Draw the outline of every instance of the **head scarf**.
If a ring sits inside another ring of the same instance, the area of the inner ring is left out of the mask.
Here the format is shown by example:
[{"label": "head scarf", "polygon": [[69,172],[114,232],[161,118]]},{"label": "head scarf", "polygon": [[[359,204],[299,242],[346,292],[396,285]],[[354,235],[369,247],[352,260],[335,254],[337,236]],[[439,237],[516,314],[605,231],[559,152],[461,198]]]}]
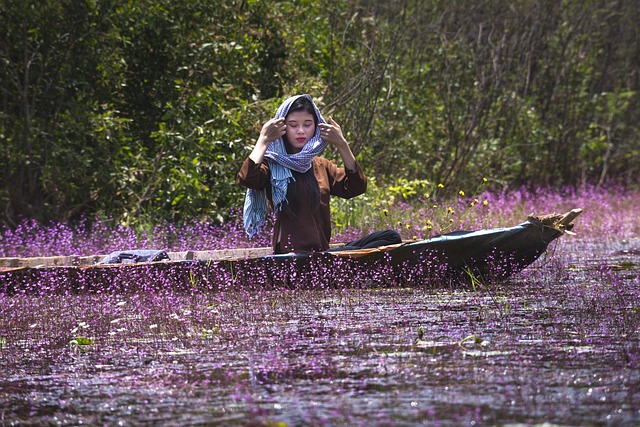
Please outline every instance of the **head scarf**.
[{"label": "head scarf", "polygon": [[[287,201],[286,197],[289,181],[294,180],[291,169],[301,173],[307,172],[312,167],[312,159],[323,151],[327,144],[320,136],[320,130],[317,125],[315,134],[305,145],[300,152],[293,154],[288,154],[282,137],[272,142],[269,146],[264,156],[269,165],[271,174],[271,194],[275,212],[282,208],[282,203]],[[265,190],[258,190],[248,189],[245,199],[244,210],[244,227],[249,236],[252,237],[259,232],[264,224],[268,210],[268,204]],[[313,105],[319,123],[326,123],[319,110],[309,94],[290,97],[281,104],[276,113],[275,118],[285,118],[292,103],[302,96],[309,99]]]}]

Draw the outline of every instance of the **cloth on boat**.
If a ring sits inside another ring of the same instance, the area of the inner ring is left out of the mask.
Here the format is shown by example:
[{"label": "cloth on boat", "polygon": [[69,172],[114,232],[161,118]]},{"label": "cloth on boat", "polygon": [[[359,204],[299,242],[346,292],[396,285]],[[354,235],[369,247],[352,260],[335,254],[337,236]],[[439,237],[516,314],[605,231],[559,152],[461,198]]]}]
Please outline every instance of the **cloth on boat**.
[{"label": "cloth on boat", "polygon": [[364,237],[348,243],[343,246],[341,246],[329,249],[328,252],[335,252],[347,250],[354,250],[376,248],[376,247],[392,245],[402,243],[401,237],[397,231],[390,229],[377,231]]},{"label": "cloth on boat", "polygon": [[[320,136],[320,128],[316,126],[316,132],[309,142],[305,145],[299,153],[288,154],[282,136],[270,144],[264,156],[270,168],[271,192],[271,199],[275,212],[279,211],[286,200],[287,188],[290,181],[294,179],[292,175],[291,169],[301,173],[307,172],[311,167],[313,158],[321,154],[327,144]],[[269,208],[266,193],[264,189],[249,188],[246,194],[243,212],[245,232],[252,237],[261,230],[264,225]],[[301,97],[306,97],[312,102],[319,123],[327,123],[309,94],[304,94],[291,97],[285,100],[278,109],[274,118],[285,118],[294,101]]]},{"label": "cloth on boat", "polygon": [[[339,168],[334,162],[322,157],[315,157],[312,162],[312,168],[320,190],[320,204],[317,210],[311,211],[310,205],[303,203],[299,206],[300,210],[295,217],[282,210],[276,213],[276,218],[272,240],[272,248],[276,254],[293,252],[300,253],[316,252],[328,250],[331,232],[330,197],[334,196],[345,198],[351,198],[366,192],[366,178],[358,161],[354,171],[350,171],[344,168]],[[255,189],[266,189],[267,198],[271,201],[270,168],[268,161],[257,164],[247,157],[237,176],[236,183]],[[276,248],[277,236],[280,236],[280,247]],[[305,200],[305,194],[300,193],[299,200]],[[299,191],[304,192],[306,186],[300,186]]]},{"label": "cloth on boat", "polygon": [[166,251],[162,250],[127,250],[125,251],[114,251],[103,259],[99,264],[126,264],[130,263],[153,262],[168,260],[170,259]]}]

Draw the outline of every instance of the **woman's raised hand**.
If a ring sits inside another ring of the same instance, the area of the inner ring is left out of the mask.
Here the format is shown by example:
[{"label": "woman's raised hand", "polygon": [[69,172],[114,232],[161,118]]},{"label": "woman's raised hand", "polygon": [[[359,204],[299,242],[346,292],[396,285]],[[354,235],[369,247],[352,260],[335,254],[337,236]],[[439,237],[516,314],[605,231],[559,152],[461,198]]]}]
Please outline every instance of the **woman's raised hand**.
[{"label": "woman's raised hand", "polygon": [[261,162],[270,144],[277,139],[286,133],[286,126],[283,118],[273,118],[265,123],[262,128],[258,139],[249,157],[257,164]]},{"label": "woman's raised hand", "polygon": [[329,119],[329,123],[323,124],[319,124],[320,130],[320,135],[322,139],[336,147],[342,158],[346,168],[351,171],[356,171],[356,160],[342,132],[340,125],[330,116]]},{"label": "woman's raised hand", "polygon": [[326,123],[321,123],[318,125],[320,129],[320,137],[328,143],[333,145],[339,148],[344,146],[348,144],[342,132],[340,125],[331,117],[329,117],[329,122],[325,124]]},{"label": "woman's raised hand", "polygon": [[262,128],[258,142],[263,144],[267,146],[272,142],[286,134],[286,127],[284,118],[273,118],[265,123]]}]

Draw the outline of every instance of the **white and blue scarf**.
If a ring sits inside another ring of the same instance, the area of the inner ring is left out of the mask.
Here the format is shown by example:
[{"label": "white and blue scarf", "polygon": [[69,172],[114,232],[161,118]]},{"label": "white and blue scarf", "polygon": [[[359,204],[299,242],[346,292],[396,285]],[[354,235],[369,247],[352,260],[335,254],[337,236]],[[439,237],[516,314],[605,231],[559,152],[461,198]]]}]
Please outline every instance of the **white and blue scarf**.
[{"label": "white and blue scarf", "polygon": [[[323,151],[327,144],[320,136],[320,130],[317,125],[315,134],[299,153],[288,154],[282,137],[272,142],[269,146],[264,156],[269,165],[271,174],[271,192],[274,209],[277,213],[282,207],[282,203],[287,201],[286,196],[289,182],[294,180],[291,169],[301,173],[307,172],[312,167],[312,159]],[[257,190],[249,189],[246,194],[244,208],[244,226],[248,235],[252,237],[262,229],[269,209],[265,190]],[[312,101],[319,123],[326,123],[319,110],[308,94],[290,97],[281,104],[276,113],[275,118],[285,118],[290,107],[295,100],[303,96]]]}]

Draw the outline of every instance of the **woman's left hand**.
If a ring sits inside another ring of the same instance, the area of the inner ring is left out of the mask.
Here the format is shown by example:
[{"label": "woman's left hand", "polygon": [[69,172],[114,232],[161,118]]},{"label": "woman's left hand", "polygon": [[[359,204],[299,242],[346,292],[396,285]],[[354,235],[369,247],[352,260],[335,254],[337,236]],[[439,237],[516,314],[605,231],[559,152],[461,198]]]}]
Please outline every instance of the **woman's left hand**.
[{"label": "woman's left hand", "polygon": [[330,116],[328,123],[321,123],[318,125],[320,129],[320,137],[328,143],[333,145],[339,148],[344,146],[348,144],[342,132],[340,125]]},{"label": "woman's left hand", "polygon": [[342,158],[346,169],[353,172],[356,171],[356,160],[342,132],[340,125],[330,116],[329,119],[329,123],[324,124],[322,123],[318,125],[320,129],[320,135],[322,139],[336,147]]}]

